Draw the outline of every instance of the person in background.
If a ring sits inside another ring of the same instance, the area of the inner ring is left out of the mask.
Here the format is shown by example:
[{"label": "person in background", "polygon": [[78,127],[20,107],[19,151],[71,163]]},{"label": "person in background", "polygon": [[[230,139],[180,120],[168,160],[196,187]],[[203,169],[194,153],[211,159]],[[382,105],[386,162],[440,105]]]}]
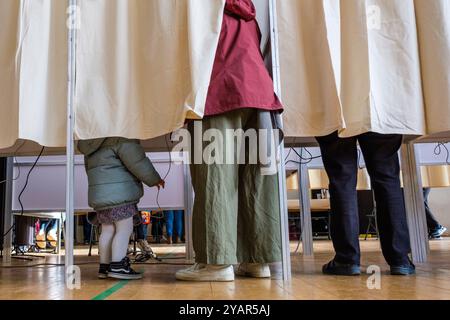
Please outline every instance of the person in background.
[{"label": "person in background", "polygon": [[[247,144],[244,154],[247,158],[244,164],[228,164],[199,162],[191,161],[190,169],[195,196],[192,221],[193,233],[193,242],[196,264],[192,267],[176,272],[176,279],[186,281],[234,281],[235,275],[256,278],[271,278],[269,263],[281,261],[280,218],[277,174],[264,168],[262,164],[249,164],[248,157],[250,151],[259,151],[258,146]],[[256,9],[251,0],[226,0],[224,18],[205,107],[205,115],[203,120],[192,120],[187,124],[193,138],[195,126],[201,127],[203,133],[210,129],[218,130],[226,139],[228,130],[238,132],[279,129],[274,123],[284,109],[274,91],[273,82],[265,66],[260,47],[261,35],[256,18]],[[218,147],[224,151],[224,158],[237,158],[241,150],[226,150],[226,144],[232,141],[226,141]],[[204,144],[194,139],[192,147],[203,150]],[[233,264],[239,264],[235,272]]]},{"label": "person in background", "polygon": [[150,254],[154,252],[148,243],[147,239],[148,231],[148,226],[150,223],[151,216],[150,212],[146,211],[141,211],[140,214],[141,219],[141,223],[136,227],[136,239],[138,243],[139,248],[141,249],[142,253],[146,253]]},{"label": "person in background", "polygon": [[[92,225],[89,223],[87,214],[82,216],[83,230],[83,240],[85,245],[89,245],[90,244],[92,228]],[[94,243],[94,240],[93,241]]]},{"label": "person in background", "polygon": [[159,188],[164,187],[165,183],[146,156],[144,151],[139,141],[123,138],[100,138],[102,139],[84,140],[78,142],[78,148],[85,158],[85,167],[88,178],[89,190],[88,203],[97,213],[97,218],[102,227],[99,241],[100,261],[98,277],[102,279],[107,277],[121,279],[142,279],[142,274],[132,270],[127,253],[128,243],[133,230],[133,217],[138,213],[137,204],[144,195],[143,183],[151,187],[155,186]]},{"label": "person in background", "polygon": [[153,243],[158,243],[158,244],[164,241],[166,241],[166,239],[163,234],[164,214],[163,212],[152,212],[151,215],[151,230]]},{"label": "person in background", "polygon": [[433,214],[429,205],[428,199],[430,194],[431,190],[430,188],[423,188],[424,199],[425,205],[425,210],[428,230],[429,232],[429,238],[432,239],[439,239],[447,230],[447,228],[441,225],[436,219]]},{"label": "person in background", "polygon": [[40,219],[39,230],[36,235],[36,246],[40,249],[45,249],[48,247],[52,248],[56,248],[57,244],[58,236],[58,227],[56,219]]},{"label": "person in background", "polygon": [[[183,216],[184,212],[181,210],[169,210],[164,212],[166,227],[167,244],[177,243],[182,240],[183,234]],[[174,227],[175,229],[175,235],[174,232]]]},{"label": "person in background", "polygon": [[329,135],[317,138],[321,151],[324,165],[330,181],[329,187],[331,208],[330,232],[336,254],[333,260],[322,267],[323,274],[352,276],[360,274],[359,217],[357,198],[358,153],[356,144],[360,145],[371,180],[377,205],[377,220],[379,229],[381,246],[383,254],[390,267],[391,275],[410,275],[415,273],[415,267],[409,258],[410,248],[410,242],[406,216],[405,204],[400,182],[400,166],[398,154],[404,136],[396,134],[382,134],[371,132],[348,138],[340,138],[337,131]]}]

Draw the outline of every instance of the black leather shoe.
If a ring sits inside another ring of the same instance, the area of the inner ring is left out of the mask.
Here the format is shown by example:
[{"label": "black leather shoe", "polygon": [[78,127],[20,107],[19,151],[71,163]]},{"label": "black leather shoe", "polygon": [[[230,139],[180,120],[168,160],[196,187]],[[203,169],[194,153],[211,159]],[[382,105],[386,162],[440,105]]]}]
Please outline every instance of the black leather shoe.
[{"label": "black leather shoe", "polygon": [[353,276],[357,276],[361,274],[360,267],[359,265],[353,264],[343,264],[339,263],[334,260],[333,260],[326,264],[322,267],[322,272],[327,275],[332,275]]}]

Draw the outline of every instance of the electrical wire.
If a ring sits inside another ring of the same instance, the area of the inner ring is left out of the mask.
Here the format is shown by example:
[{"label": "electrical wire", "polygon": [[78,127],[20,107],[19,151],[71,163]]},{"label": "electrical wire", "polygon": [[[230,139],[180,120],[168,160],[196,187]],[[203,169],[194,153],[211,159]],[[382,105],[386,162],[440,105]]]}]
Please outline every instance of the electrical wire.
[{"label": "electrical wire", "polygon": [[[317,156],[313,156],[311,152],[306,148],[301,148],[301,152],[300,154],[296,151],[298,150],[293,149],[294,152],[298,155],[300,159],[306,161],[306,165],[307,164],[311,162],[316,159],[318,159],[322,157],[321,155]],[[309,156],[309,158],[304,158],[303,155],[303,150],[307,152]]]},{"label": "electrical wire", "polygon": [[[165,136],[165,141],[167,150],[169,157],[169,167],[163,179],[165,182],[171,171],[172,165],[172,156],[169,144],[168,139],[167,140],[168,135]],[[163,211],[163,210],[159,202],[159,199],[161,191],[161,187],[159,187],[157,192],[156,201],[157,206],[159,211]],[[153,216],[154,219],[163,219],[164,217],[165,216],[158,217],[160,216]]]},{"label": "electrical wire", "polygon": [[[297,156],[299,157],[300,161],[292,160],[287,161],[286,162],[287,158],[286,156],[285,163],[285,164],[292,163],[303,165],[311,163],[313,160],[318,159],[323,157],[321,155],[317,156],[313,156],[311,152],[306,148],[300,148],[300,153],[294,148],[290,148],[288,155],[292,152],[290,151],[294,151]],[[305,152],[310,156],[306,158],[303,155],[303,151],[307,151]]]},{"label": "electrical wire", "polygon": [[[17,176],[10,180],[11,181],[16,181],[20,178],[21,172],[20,167],[21,167],[19,163],[17,161],[16,157],[13,157],[14,161],[17,165],[16,166],[18,169]],[[4,179],[6,180],[0,181],[0,184],[2,184],[10,181],[8,179]]]},{"label": "electrical wire", "polygon": [[285,163],[287,164],[289,162],[288,159],[292,151],[292,148],[290,148],[288,153],[285,158]]},{"label": "electrical wire", "polygon": [[438,156],[442,154],[442,149],[445,149],[446,153],[446,160],[445,160],[447,165],[450,165],[450,152],[446,144],[447,143],[437,143],[436,147],[434,149],[434,153],[437,157]]},{"label": "electrical wire", "polygon": [[[35,168],[43,153],[45,149],[43,146],[39,154],[28,173],[26,177],[26,180],[24,185],[20,193],[19,192],[18,201],[19,203],[21,208],[21,212],[19,216],[23,216],[24,212],[24,207],[22,201],[22,196],[26,189],[28,185],[30,176],[33,171]],[[16,226],[15,222],[13,224],[7,231],[3,236],[4,239]]]},{"label": "electrical wire", "polygon": [[[18,171],[17,175],[15,178],[11,179],[11,181],[15,181],[19,179],[21,174],[20,165],[17,161],[16,156],[16,155],[18,152],[24,145],[26,141],[24,140],[21,145],[19,145],[13,153],[13,157],[14,161],[17,165]],[[0,181],[0,184],[2,184],[10,181],[8,179],[4,179],[6,180]]]}]

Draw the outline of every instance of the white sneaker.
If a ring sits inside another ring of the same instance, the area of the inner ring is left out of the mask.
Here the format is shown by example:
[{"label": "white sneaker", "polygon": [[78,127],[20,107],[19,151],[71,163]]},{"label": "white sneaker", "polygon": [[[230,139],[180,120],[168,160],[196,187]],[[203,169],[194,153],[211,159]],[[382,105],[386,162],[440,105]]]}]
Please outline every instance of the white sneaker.
[{"label": "white sneaker", "polygon": [[254,263],[241,263],[237,268],[235,272],[238,276],[250,277],[257,278],[270,278],[271,274],[270,269],[268,264]]},{"label": "white sneaker", "polygon": [[204,281],[225,282],[234,281],[234,273],[232,265],[216,265],[200,264],[196,264],[188,269],[181,270],[176,273],[176,280],[193,281]]}]

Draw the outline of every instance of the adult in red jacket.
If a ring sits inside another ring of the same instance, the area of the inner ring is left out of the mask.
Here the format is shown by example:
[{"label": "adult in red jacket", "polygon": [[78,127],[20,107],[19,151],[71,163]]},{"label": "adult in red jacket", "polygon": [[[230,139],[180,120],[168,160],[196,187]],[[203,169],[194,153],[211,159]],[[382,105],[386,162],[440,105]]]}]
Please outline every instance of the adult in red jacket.
[{"label": "adult in red jacket", "polygon": [[[206,163],[204,158],[200,163],[193,163],[190,168],[195,195],[193,218],[193,241],[196,263],[193,267],[177,272],[176,276],[178,280],[199,281],[234,281],[233,264],[240,264],[237,270],[238,275],[262,278],[271,277],[268,263],[281,261],[278,185],[277,175],[262,175],[259,164],[217,163]],[[260,49],[261,34],[255,18],[257,13],[251,0],[226,0],[224,19],[210,84],[203,120],[189,122],[189,128],[193,137],[194,128],[201,124],[202,133],[212,128],[218,130],[225,138],[223,142],[224,160],[228,155],[225,149],[227,130],[245,130],[258,128],[259,112],[282,112],[282,106],[274,91],[272,80],[264,64],[264,60]],[[202,148],[205,143],[193,141],[194,149],[199,143]],[[235,161],[237,150],[230,151]],[[246,152],[257,146],[248,146]]]}]

